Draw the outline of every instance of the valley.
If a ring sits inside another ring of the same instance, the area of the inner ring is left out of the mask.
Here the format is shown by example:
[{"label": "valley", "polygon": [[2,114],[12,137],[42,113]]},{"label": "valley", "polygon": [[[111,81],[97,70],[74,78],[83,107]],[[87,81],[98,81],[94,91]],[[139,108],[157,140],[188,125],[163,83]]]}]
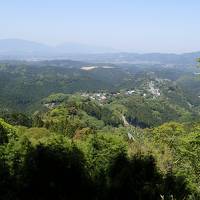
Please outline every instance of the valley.
[{"label": "valley", "polygon": [[200,1],[194,0],[187,1],[171,0],[164,1],[154,0],[129,0],[123,1],[109,0],[59,0],[55,1],[45,0],[0,1],[0,163],[0,200],[200,200],[200,36],[200,28],[199,24],[200,14]]},{"label": "valley", "polygon": [[[93,199],[97,197],[101,199],[118,196],[126,196],[126,187],[130,189],[129,197],[141,195],[143,199],[150,195],[152,199],[159,199],[162,193],[167,199],[172,195],[177,199],[198,197],[200,193],[199,186],[198,170],[199,162],[198,145],[200,117],[200,84],[199,69],[195,66],[188,67],[180,66],[173,67],[160,64],[138,64],[88,63],[84,61],[61,60],[43,61],[2,61],[0,63],[0,115],[1,147],[4,152],[1,158],[10,172],[10,178],[14,183],[14,188],[19,185],[19,191],[10,193],[18,196],[22,191],[23,199],[27,197],[22,183],[25,181],[30,189],[34,187],[37,192],[34,198],[38,198],[45,191],[49,191],[49,186],[41,193],[38,187],[32,185],[35,181],[40,183],[41,177],[36,180],[27,178],[31,175],[29,170],[33,170],[28,162],[35,162],[35,173],[42,176],[46,173],[55,174],[59,179],[53,178],[54,184],[58,185],[62,183],[62,188],[64,183],[73,191],[72,180],[66,181],[60,178],[66,173],[63,178],[69,177],[68,173],[74,173],[75,165],[79,168],[77,173],[85,174],[83,181],[87,181],[88,185],[77,185],[77,181],[81,184],[81,176],[77,176],[76,187],[92,191],[80,193],[85,198]],[[129,182],[137,179],[137,194],[133,194],[136,186],[131,185],[125,187],[122,185],[114,186],[119,179],[122,184],[124,178]],[[62,163],[68,159],[71,164],[67,169]],[[133,172],[132,176],[124,175],[123,169],[129,173],[130,167]],[[41,184],[49,184],[49,179],[44,177]],[[57,164],[64,167],[60,171],[62,175],[56,170]],[[148,170],[154,170],[153,174],[145,176]],[[143,186],[144,182],[150,185],[148,190]],[[52,189],[51,196],[55,196],[57,191]],[[133,168],[137,165],[145,171]],[[110,173],[116,173],[111,170],[118,170],[116,174],[111,176]],[[65,196],[65,189],[62,189],[61,194]],[[74,158],[81,154],[78,161]],[[140,172],[139,180],[135,175]],[[51,153],[51,158],[44,161]],[[26,173],[24,177],[19,170]],[[74,193],[72,199],[78,198]],[[156,184],[157,192],[153,193]],[[81,162],[76,165],[72,162]],[[44,169],[39,166],[44,164]],[[48,165],[52,165],[47,171]],[[3,195],[9,195],[5,191]],[[152,177],[149,181],[148,176]]]}]

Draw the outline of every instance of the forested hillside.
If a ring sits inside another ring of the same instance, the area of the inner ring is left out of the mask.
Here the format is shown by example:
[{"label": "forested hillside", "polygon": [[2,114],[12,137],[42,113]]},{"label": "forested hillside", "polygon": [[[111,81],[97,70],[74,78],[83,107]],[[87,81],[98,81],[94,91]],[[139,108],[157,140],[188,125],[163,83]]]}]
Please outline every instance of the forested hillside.
[{"label": "forested hillside", "polygon": [[43,200],[56,199],[60,200],[71,199],[98,199],[102,200],[113,199],[119,200],[126,199],[180,199],[200,199],[200,191],[199,167],[200,159],[199,154],[200,120],[199,77],[197,68],[179,67],[168,67],[161,65],[148,65],[95,63],[89,63],[65,60],[53,61],[2,61],[0,65],[0,183],[0,199],[5,200]]},{"label": "forested hillside", "polygon": [[117,93],[121,90],[135,90],[140,91],[140,95],[144,95],[145,90],[149,90],[149,85],[152,80],[156,85],[156,89],[160,89],[164,93],[169,92],[166,96],[170,95],[174,98],[180,98],[175,100],[176,104],[181,99],[187,99],[188,103],[197,107],[200,101],[199,97],[199,80],[198,75],[194,75],[199,71],[194,67],[188,67],[182,66],[170,68],[163,65],[142,65],[126,64],[116,65],[105,63],[97,64],[65,60],[56,60],[54,61],[39,61],[35,62],[21,61],[0,61],[0,107],[5,110],[14,110],[18,112],[32,112],[38,108],[41,100],[53,93],[95,92],[105,91],[110,93],[113,92]]}]

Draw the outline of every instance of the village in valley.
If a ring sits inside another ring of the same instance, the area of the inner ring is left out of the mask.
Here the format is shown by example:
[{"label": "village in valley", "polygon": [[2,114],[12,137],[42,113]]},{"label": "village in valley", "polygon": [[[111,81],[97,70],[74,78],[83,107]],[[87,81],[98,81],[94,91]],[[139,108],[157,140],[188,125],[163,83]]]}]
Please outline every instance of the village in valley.
[{"label": "village in valley", "polygon": [[85,92],[81,93],[81,96],[84,97],[89,98],[89,99],[98,101],[102,103],[104,103],[110,100],[114,97],[126,96],[139,95],[145,97],[151,96],[152,98],[156,98],[162,95],[159,88],[155,86],[154,82],[152,81],[151,81],[147,83],[143,88],[139,89],[122,90],[115,92],[108,92],[102,91],[93,93],[89,92]]}]

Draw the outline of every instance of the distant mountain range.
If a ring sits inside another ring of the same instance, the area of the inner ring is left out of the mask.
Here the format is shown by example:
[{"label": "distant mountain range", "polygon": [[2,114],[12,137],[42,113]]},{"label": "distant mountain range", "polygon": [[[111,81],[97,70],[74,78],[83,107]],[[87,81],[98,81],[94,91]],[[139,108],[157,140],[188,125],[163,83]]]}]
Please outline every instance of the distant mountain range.
[{"label": "distant mountain range", "polygon": [[0,42],[0,55],[11,56],[15,56],[13,55],[20,56],[44,56],[53,55],[57,56],[65,54],[76,54],[83,53],[87,54],[94,53],[108,53],[115,52],[115,50],[114,49],[95,46],[89,45],[80,44],[72,43],[65,43],[60,45],[54,46],[46,45],[41,43],[24,40],[18,39],[1,39]]},{"label": "distant mountain range", "polygon": [[96,62],[125,63],[131,63],[138,64],[136,63],[145,64],[166,64],[170,65],[179,64],[195,64],[198,57],[200,57],[200,52],[196,52],[180,54],[153,53],[142,54],[132,53],[122,53],[114,49],[110,48],[88,45],[71,43],[67,43],[55,46],[51,46],[35,42],[25,40],[17,39],[2,39],[0,42],[0,60],[7,59],[38,60],[61,59],[68,59],[86,61],[92,62]]}]

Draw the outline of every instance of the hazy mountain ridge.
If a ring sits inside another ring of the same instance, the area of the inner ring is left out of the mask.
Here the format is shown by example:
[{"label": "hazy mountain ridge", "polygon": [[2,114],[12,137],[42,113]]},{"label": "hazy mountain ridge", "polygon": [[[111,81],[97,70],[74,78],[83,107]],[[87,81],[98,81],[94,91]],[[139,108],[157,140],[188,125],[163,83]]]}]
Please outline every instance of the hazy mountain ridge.
[{"label": "hazy mountain ridge", "polygon": [[111,48],[80,44],[72,43],[68,43],[62,44],[55,46],[46,45],[41,43],[18,39],[2,39],[0,42],[0,60],[7,59],[34,60],[34,59],[38,60],[53,59],[68,59],[84,61],[92,62],[96,62],[125,63],[133,63],[156,64],[165,64],[175,66],[173,65],[179,64],[190,65],[194,65],[196,60],[199,56],[200,52],[195,52],[179,54],[165,53],[147,53],[143,54],[123,52]]},{"label": "hazy mountain ridge", "polygon": [[34,42],[26,40],[18,39],[1,39],[0,42],[0,55],[3,56],[45,56],[52,55],[57,56],[65,54],[78,53],[97,53],[110,52],[114,52],[114,49],[110,48],[95,46],[82,44],[74,43],[65,43],[55,46],[43,44],[38,42]]}]

